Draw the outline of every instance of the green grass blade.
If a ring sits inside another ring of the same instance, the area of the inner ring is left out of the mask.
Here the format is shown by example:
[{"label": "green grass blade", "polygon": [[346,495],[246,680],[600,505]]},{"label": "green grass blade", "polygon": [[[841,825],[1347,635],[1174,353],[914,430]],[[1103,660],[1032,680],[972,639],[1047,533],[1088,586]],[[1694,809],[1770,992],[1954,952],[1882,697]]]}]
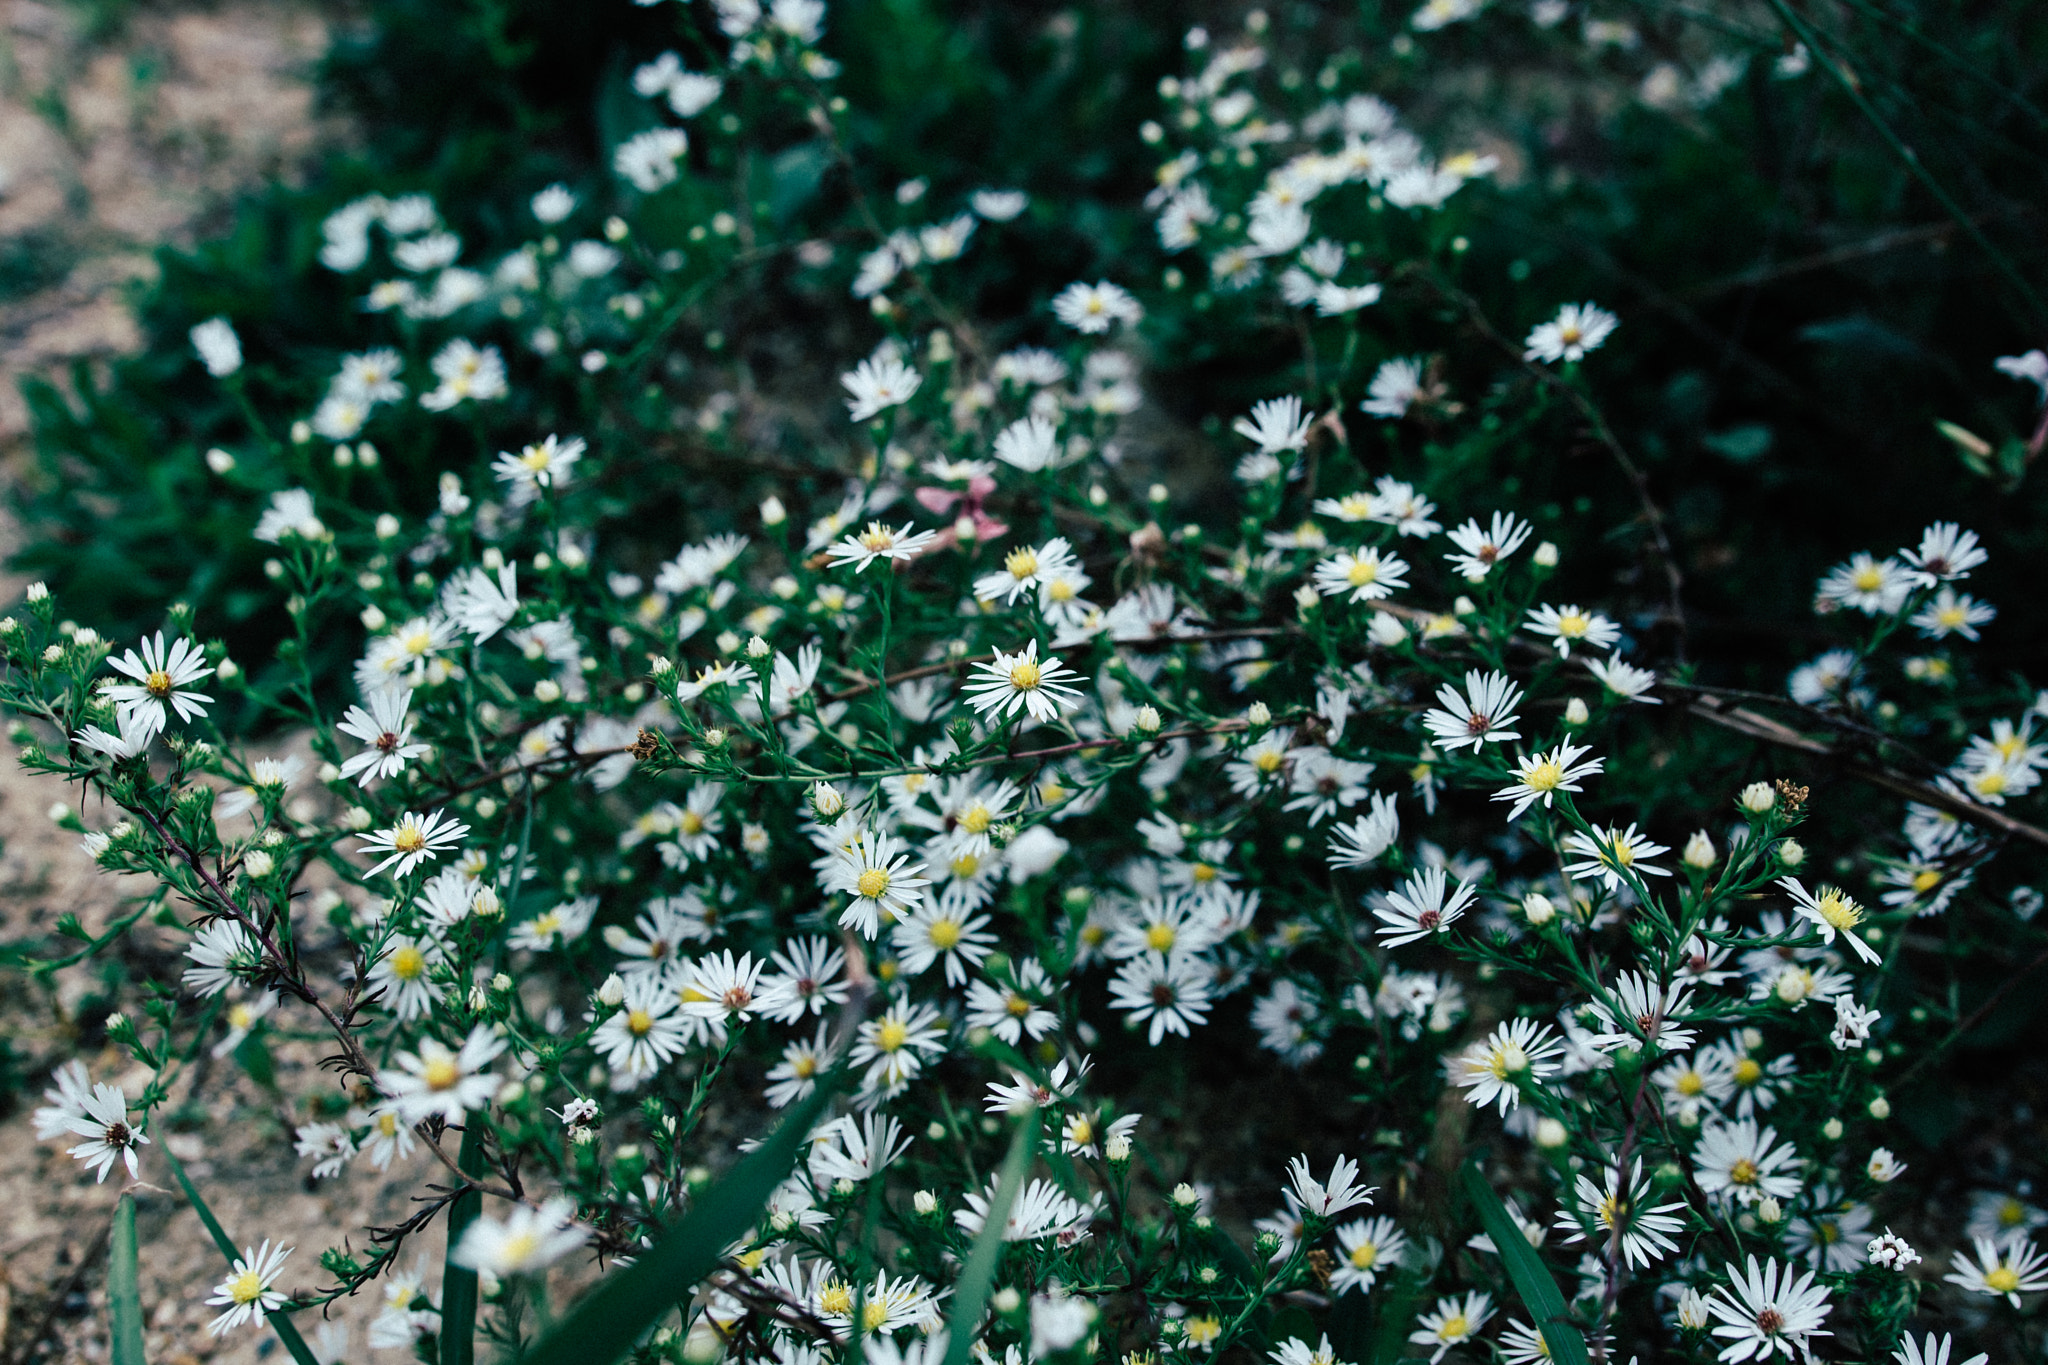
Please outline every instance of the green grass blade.
[{"label": "green grass blade", "polygon": [[1559,1365],[1590,1365],[1584,1336],[1568,1317],[1566,1302],[1551,1275],[1477,1165],[1469,1162],[1461,1172],[1465,1189],[1477,1209],[1486,1232],[1492,1240],[1516,1290]]},{"label": "green grass blade", "polygon": [[132,1194],[124,1193],[119,1198],[113,1215],[108,1282],[108,1303],[111,1365],[146,1365],[139,1289],[135,1199]]},{"label": "green grass blade", "polygon": [[1023,1184],[1035,1154],[1040,1122],[1036,1110],[1019,1122],[1001,1171],[982,1230],[977,1236],[954,1289],[952,1311],[948,1320],[949,1339],[944,1365],[968,1365],[975,1330],[980,1324],[1003,1245],[1002,1234],[1010,1211]]},{"label": "green grass blade", "polygon": [[[457,1264],[454,1257],[463,1235],[480,1214],[482,1194],[472,1187],[457,1195],[450,1205],[447,1218],[439,1344],[441,1365],[472,1365],[474,1350],[474,1324],[479,1298],[479,1279],[475,1270]],[[484,1158],[481,1116],[473,1114],[467,1117],[457,1159],[458,1168],[467,1176],[476,1177],[483,1171]]]},{"label": "green grass blade", "polygon": [[[188,1201],[231,1267],[242,1254],[217,1220],[166,1141],[156,1145]],[[285,1346],[296,1365],[318,1365],[317,1359],[291,1320],[283,1313],[269,1313],[265,1320]]]},{"label": "green grass blade", "polygon": [[521,1365],[610,1365],[624,1355],[649,1328],[680,1303],[717,1268],[726,1249],[755,1224],[770,1195],[791,1170],[835,1087],[822,1082],[810,1097],[792,1109],[771,1137],[695,1200],[688,1214],[662,1232],[655,1244],[627,1268],[604,1278],[552,1332],[521,1358]]}]

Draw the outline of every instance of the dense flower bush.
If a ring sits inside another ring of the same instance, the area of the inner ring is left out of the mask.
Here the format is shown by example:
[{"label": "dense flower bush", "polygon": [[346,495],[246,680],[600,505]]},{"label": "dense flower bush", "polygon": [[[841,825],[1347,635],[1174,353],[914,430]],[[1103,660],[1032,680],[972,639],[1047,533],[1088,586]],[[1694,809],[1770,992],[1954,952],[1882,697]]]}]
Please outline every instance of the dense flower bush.
[{"label": "dense flower bush", "polygon": [[[108,1030],[155,1078],[135,1096],[64,1065],[37,1123],[103,1178],[163,1161],[203,1207],[157,1134],[202,1052],[267,1069],[266,1039],[318,1039],[336,1083],[298,1094],[297,1152],[319,1180],[415,1166],[423,1201],[410,1220],[302,1250],[241,1229],[215,1331],[277,1326],[296,1355],[315,1306],[361,1290],[384,1296],[368,1347],[457,1362],[473,1348],[587,1360],[605,1330],[642,1359],[1180,1362],[1211,1355],[1308,1365],[1395,1359],[1949,1359],[1949,1334],[2040,1350],[2023,1308],[2048,1280],[2031,1235],[2048,1213],[1985,1183],[1968,1211],[1930,1207],[1935,1153],[1902,1160],[1889,1096],[1996,1005],[1965,1002],[1940,962],[2035,916],[2044,693],[1970,659],[1997,608],[1977,594],[1995,543],[1900,507],[1891,539],[1813,584],[1814,648],[1778,691],[1723,686],[1690,624],[1667,516],[1588,378],[1630,338],[1626,314],[1571,296],[1496,320],[1465,285],[1462,195],[1482,191],[1499,158],[1410,129],[1356,61],[1276,73],[1262,14],[1231,34],[1194,30],[1139,139],[1159,163],[1138,223],[1165,259],[1152,277],[1037,279],[1028,308],[991,313],[974,272],[1047,204],[1006,183],[949,191],[917,178],[856,197],[841,231],[795,236],[750,171],[791,127],[818,139],[811,178],[850,158],[821,2],[718,0],[719,43],[636,68],[644,125],[615,142],[605,197],[533,185],[522,243],[480,259],[423,193],[360,196],[324,219],[318,260],[381,331],[372,347],[253,363],[230,316],[191,329],[193,354],[245,423],[203,457],[286,604],[287,634],[239,659],[185,603],[140,639],[109,639],[40,586],[0,627],[24,764],[80,784],[93,858],[158,888],[71,960],[147,922],[180,936],[182,976],[139,982]],[[718,385],[724,337],[703,303],[766,259],[865,311],[871,332],[764,430],[757,394]],[[1215,413],[1234,445],[1231,487],[1191,499],[1146,443],[1148,373],[1221,349],[1248,317],[1282,318],[1301,349],[1298,383]],[[1562,440],[1584,452],[1535,488],[1482,476],[1489,450]],[[1578,486],[1634,503],[1638,572],[1617,579]],[[547,1270],[604,1276],[556,1330]],[[1431,0],[1406,42],[1473,18],[1477,7]],[[1997,362],[2048,390],[2040,352]],[[699,483],[673,452],[685,440],[719,471]],[[442,1221],[445,1265],[419,1250]]]}]

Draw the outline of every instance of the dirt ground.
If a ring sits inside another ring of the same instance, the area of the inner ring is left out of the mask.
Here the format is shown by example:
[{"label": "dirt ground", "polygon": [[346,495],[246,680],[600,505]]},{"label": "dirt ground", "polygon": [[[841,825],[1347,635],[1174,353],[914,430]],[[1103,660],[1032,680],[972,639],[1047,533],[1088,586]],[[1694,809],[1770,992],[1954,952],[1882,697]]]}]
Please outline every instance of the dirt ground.
[{"label": "dirt ground", "polygon": [[[7,478],[27,421],[15,382],[22,374],[57,374],[75,359],[113,356],[140,343],[126,304],[129,289],[153,270],[152,249],[206,233],[236,189],[291,172],[310,149],[339,130],[316,121],[310,75],[330,31],[325,12],[301,0],[137,5],[121,0],[0,0],[0,478]],[[56,1142],[36,1143],[31,1116],[50,1068],[95,1033],[93,966],[86,964],[43,984],[0,972],[0,1031],[29,1082],[0,1129],[0,1365],[105,1360],[104,1237],[120,1178],[96,1185]],[[224,1091],[216,1070],[204,1126],[171,1140],[232,1237],[252,1243],[268,1236],[299,1247],[282,1280],[287,1290],[322,1283],[317,1254],[351,1227],[403,1218],[408,1195],[437,1168],[420,1152],[382,1179],[366,1169],[310,1189],[279,1107],[245,1076]],[[149,1360],[156,1363],[282,1361],[274,1336],[245,1328],[218,1342],[204,1328],[216,1311],[202,1302],[227,1269],[161,1161],[146,1148],[138,1219]],[[25,776],[9,757],[0,760],[0,941],[47,930],[59,914],[75,911],[90,930],[117,912],[125,889],[97,870],[49,812],[69,795],[57,782]],[[286,1093],[304,1094],[331,1082],[305,1072],[315,1048],[283,1049],[278,1070]],[[147,1075],[113,1048],[85,1058],[94,1075],[137,1092]],[[350,1361],[369,1360],[363,1328],[380,1303],[373,1288],[336,1315],[351,1325]],[[0,579],[0,599],[15,600],[23,584]],[[421,1249],[440,1257],[438,1230]]]}]

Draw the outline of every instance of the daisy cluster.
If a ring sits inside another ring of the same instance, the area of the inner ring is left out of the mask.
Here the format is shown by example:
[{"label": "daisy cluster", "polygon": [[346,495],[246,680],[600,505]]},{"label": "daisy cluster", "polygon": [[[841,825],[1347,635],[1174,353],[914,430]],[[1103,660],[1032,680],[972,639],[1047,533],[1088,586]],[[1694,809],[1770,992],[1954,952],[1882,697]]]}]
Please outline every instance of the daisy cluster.
[{"label": "daisy cluster", "polygon": [[[108,1032],[151,1076],[136,1099],[66,1062],[35,1124],[99,1178],[142,1170],[216,1057],[282,1077],[306,1174],[346,1192],[400,1171],[435,1190],[422,1217],[300,1257],[268,1240],[244,1249],[210,1299],[222,1335],[376,1286],[372,1350],[406,1352],[468,1327],[451,1275],[475,1271],[496,1331],[514,1333],[557,1262],[617,1274],[790,1112],[797,1153],[704,1282],[674,1296],[638,1359],[936,1365],[965,1334],[983,1361],[1362,1365],[1387,1346],[1528,1364],[1572,1346],[1660,1359],[1949,1358],[1949,1325],[1982,1326],[2048,1285],[2024,1191],[1986,1188],[1960,1236],[1910,1198],[1887,1086],[1960,1013],[1901,968],[1932,917],[2009,927],[2040,907],[2026,885],[1982,895],[2048,760],[2025,715],[1955,658],[1995,614],[1956,586],[1989,561],[1973,532],[1938,521],[1909,552],[1851,560],[1821,583],[1823,615],[1869,629],[1735,714],[1674,652],[1662,606],[1615,587],[1560,506],[1441,473],[1431,435],[1465,416],[1441,357],[1375,339],[1383,292],[1450,259],[1432,218],[1497,167],[1472,151],[1434,158],[1385,101],[1320,79],[1286,110],[1262,93],[1260,24],[1229,40],[1196,33],[1146,142],[1174,149],[1143,212],[1170,263],[1157,280],[1046,279],[1022,315],[970,327],[957,278],[1033,205],[1022,191],[898,184],[849,260],[822,240],[773,245],[868,308],[876,328],[813,399],[817,461],[792,473],[750,450],[732,390],[704,393],[689,422],[748,495],[696,497],[677,521],[622,512],[648,467],[608,433],[688,308],[687,281],[763,244],[772,215],[703,206],[692,167],[748,96],[800,99],[835,126],[819,0],[717,0],[723,62],[661,53],[632,72],[647,125],[617,143],[609,198],[542,186],[526,197],[536,239],[483,267],[423,196],[360,198],[325,221],[321,258],[391,330],[309,382],[289,463],[259,437],[211,462],[264,494],[247,528],[282,596],[283,633],[261,662],[233,660],[183,605],[134,642],[109,642],[36,587],[0,628],[24,763],[78,782],[115,815],[81,835],[101,868],[150,878],[145,910],[182,962]],[[1229,514],[1175,525],[1173,489],[1142,474],[1149,347],[1199,330],[1222,298],[1285,310],[1344,361],[1314,381],[1214,413]],[[1676,737],[1690,718],[1807,755],[1838,732],[1903,813],[1903,847],[1825,822],[1831,803],[1739,746],[1681,782]],[[1527,393],[1565,393],[1623,332],[1597,304],[1556,300],[1496,347]],[[1961,697],[1943,718],[1991,725],[1946,772],[1887,766],[1915,738],[1879,689],[1903,626],[1934,648],[1893,671]],[[445,1204],[455,1168],[485,1202],[439,1266],[407,1245]],[[412,469],[405,499],[365,491],[398,452],[471,448],[475,456]],[[224,318],[192,337],[200,365],[235,384],[242,342]],[[312,1042],[346,1084],[275,1065],[270,1049]],[[645,223],[695,213],[688,250],[643,248]],[[1469,1161],[1505,1222],[1446,1193]],[[1563,1314],[1540,1310],[1528,1266],[1559,1285]]]}]

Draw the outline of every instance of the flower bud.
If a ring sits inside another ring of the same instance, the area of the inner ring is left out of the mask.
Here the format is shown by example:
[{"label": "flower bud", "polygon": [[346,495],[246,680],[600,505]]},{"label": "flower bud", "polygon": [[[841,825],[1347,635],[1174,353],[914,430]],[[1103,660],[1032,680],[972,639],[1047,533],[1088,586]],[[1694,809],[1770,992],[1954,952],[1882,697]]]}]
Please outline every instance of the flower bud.
[{"label": "flower bud", "polygon": [[364,609],[360,615],[360,619],[367,630],[375,632],[382,630],[388,623],[388,619],[385,613],[376,605],[372,604]]},{"label": "flower bud", "polygon": [[1162,727],[1162,718],[1156,708],[1150,705],[1146,705],[1139,708],[1134,718],[1133,725],[1136,730],[1145,734],[1154,734]]},{"label": "flower bud", "polygon": [[1583,698],[1573,697],[1568,702],[1564,712],[1564,720],[1567,725],[1576,727],[1586,725],[1590,719],[1590,711]]},{"label": "flower bud", "polygon": [[1018,1290],[1013,1287],[1005,1286],[990,1297],[990,1306],[996,1313],[1006,1315],[1018,1312],[1022,1306],[1022,1298]]},{"label": "flower bud", "polygon": [[778,497],[771,495],[760,504],[759,512],[763,525],[770,527],[780,525],[787,520],[787,509]]},{"label": "flower bud", "polygon": [[260,849],[254,849],[245,854],[243,860],[243,870],[248,876],[259,879],[269,876],[274,869],[275,864],[272,855]]},{"label": "flower bud", "polygon": [[1190,1212],[1200,1204],[1200,1195],[1189,1183],[1181,1182],[1174,1187],[1171,1198],[1176,1209]]},{"label": "flower bud", "polygon": [[1785,1215],[1782,1204],[1775,1197],[1765,1196],[1757,1205],[1756,1213],[1759,1221],[1766,1225],[1774,1225],[1783,1221]]},{"label": "flower bud", "polygon": [[1705,830],[1694,831],[1683,848],[1682,858],[1686,866],[1703,871],[1713,866],[1717,856],[1713,842]]},{"label": "flower bud", "polygon": [[1265,702],[1255,702],[1247,709],[1246,718],[1249,726],[1255,729],[1262,729],[1272,724],[1272,717],[1270,709]]},{"label": "flower bud", "polygon": [[1830,1117],[1822,1126],[1823,1136],[1830,1141],[1840,1140],[1844,1132],[1844,1126],[1839,1117]]},{"label": "flower bud", "polygon": [[1549,898],[1541,893],[1531,892],[1525,896],[1522,902],[1522,909],[1527,922],[1533,927],[1540,927],[1549,923],[1555,918],[1556,908]]},{"label": "flower bud", "polygon": [[236,464],[234,456],[229,452],[218,447],[208,449],[205,455],[205,460],[209,468],[217,475],[224,475],[233,470]]},{"label": "flower bud", "polygon": [[1788,838],[1779,842],[1777,850],[1780,861],[1788,868],[1798,867],[1804,863],[1806,850],[1797,841]]},{"label": "flower bud", "polygon": [[1564,1124],[1555,1118],[1546,1116],[1538,1120],[1534,1133],[1534,1139],[1537,1145],[1546,1150],[1553,1150],[1564,1146],[1570,1137]]},{"label": "flower bud", "polygon": [[625,991],[625,983],[617,973],[612,973],[603,982],[597,994],[599,1002],[608,1007],[616,1007],[623,1002]]},{"label": "flower bud", "polygon": [[1882,1120],[1886,1119],[1890,1116],[1891,1107],[1887,1098],[1881,1095],[1872,1099],[1868,1106],[1868,1112],[1873,1119]]},{"label": "flower bud", "polygon": [[1555,567],[1559,561],[1559,549],[1553,542],[1546,541],[1539,544],[1532,553],[1533,562],[1539,567],[1548,568]]},{"label": "flower bud", "polygon": [[544,704],[549,704],[559,701],[563,695],[562,688],[552,679],[542,679],[533,686],[533,697]]},{"label": "flower bud", "polygon": [[938,1212],[939,1208],[936,1194],[932,1190],[919,1189],[913,1196],[914,1211],[921,1217],[930,1218]]},{"label": "flower bud", "polygon": [[828,820],[835,819],[844,810],[845,804],[843,795],[831,783],[816,783],[810,791],[810,799],[813,810],[820,819]]},{"label": "flower bud", "polygon": [[1743,788],[1738,799],[1741,809],[1750,814],[1762,814],[1771,810],[1777,802],[1775,792],[1769,784],[1762,782],[1754,782]]}]

